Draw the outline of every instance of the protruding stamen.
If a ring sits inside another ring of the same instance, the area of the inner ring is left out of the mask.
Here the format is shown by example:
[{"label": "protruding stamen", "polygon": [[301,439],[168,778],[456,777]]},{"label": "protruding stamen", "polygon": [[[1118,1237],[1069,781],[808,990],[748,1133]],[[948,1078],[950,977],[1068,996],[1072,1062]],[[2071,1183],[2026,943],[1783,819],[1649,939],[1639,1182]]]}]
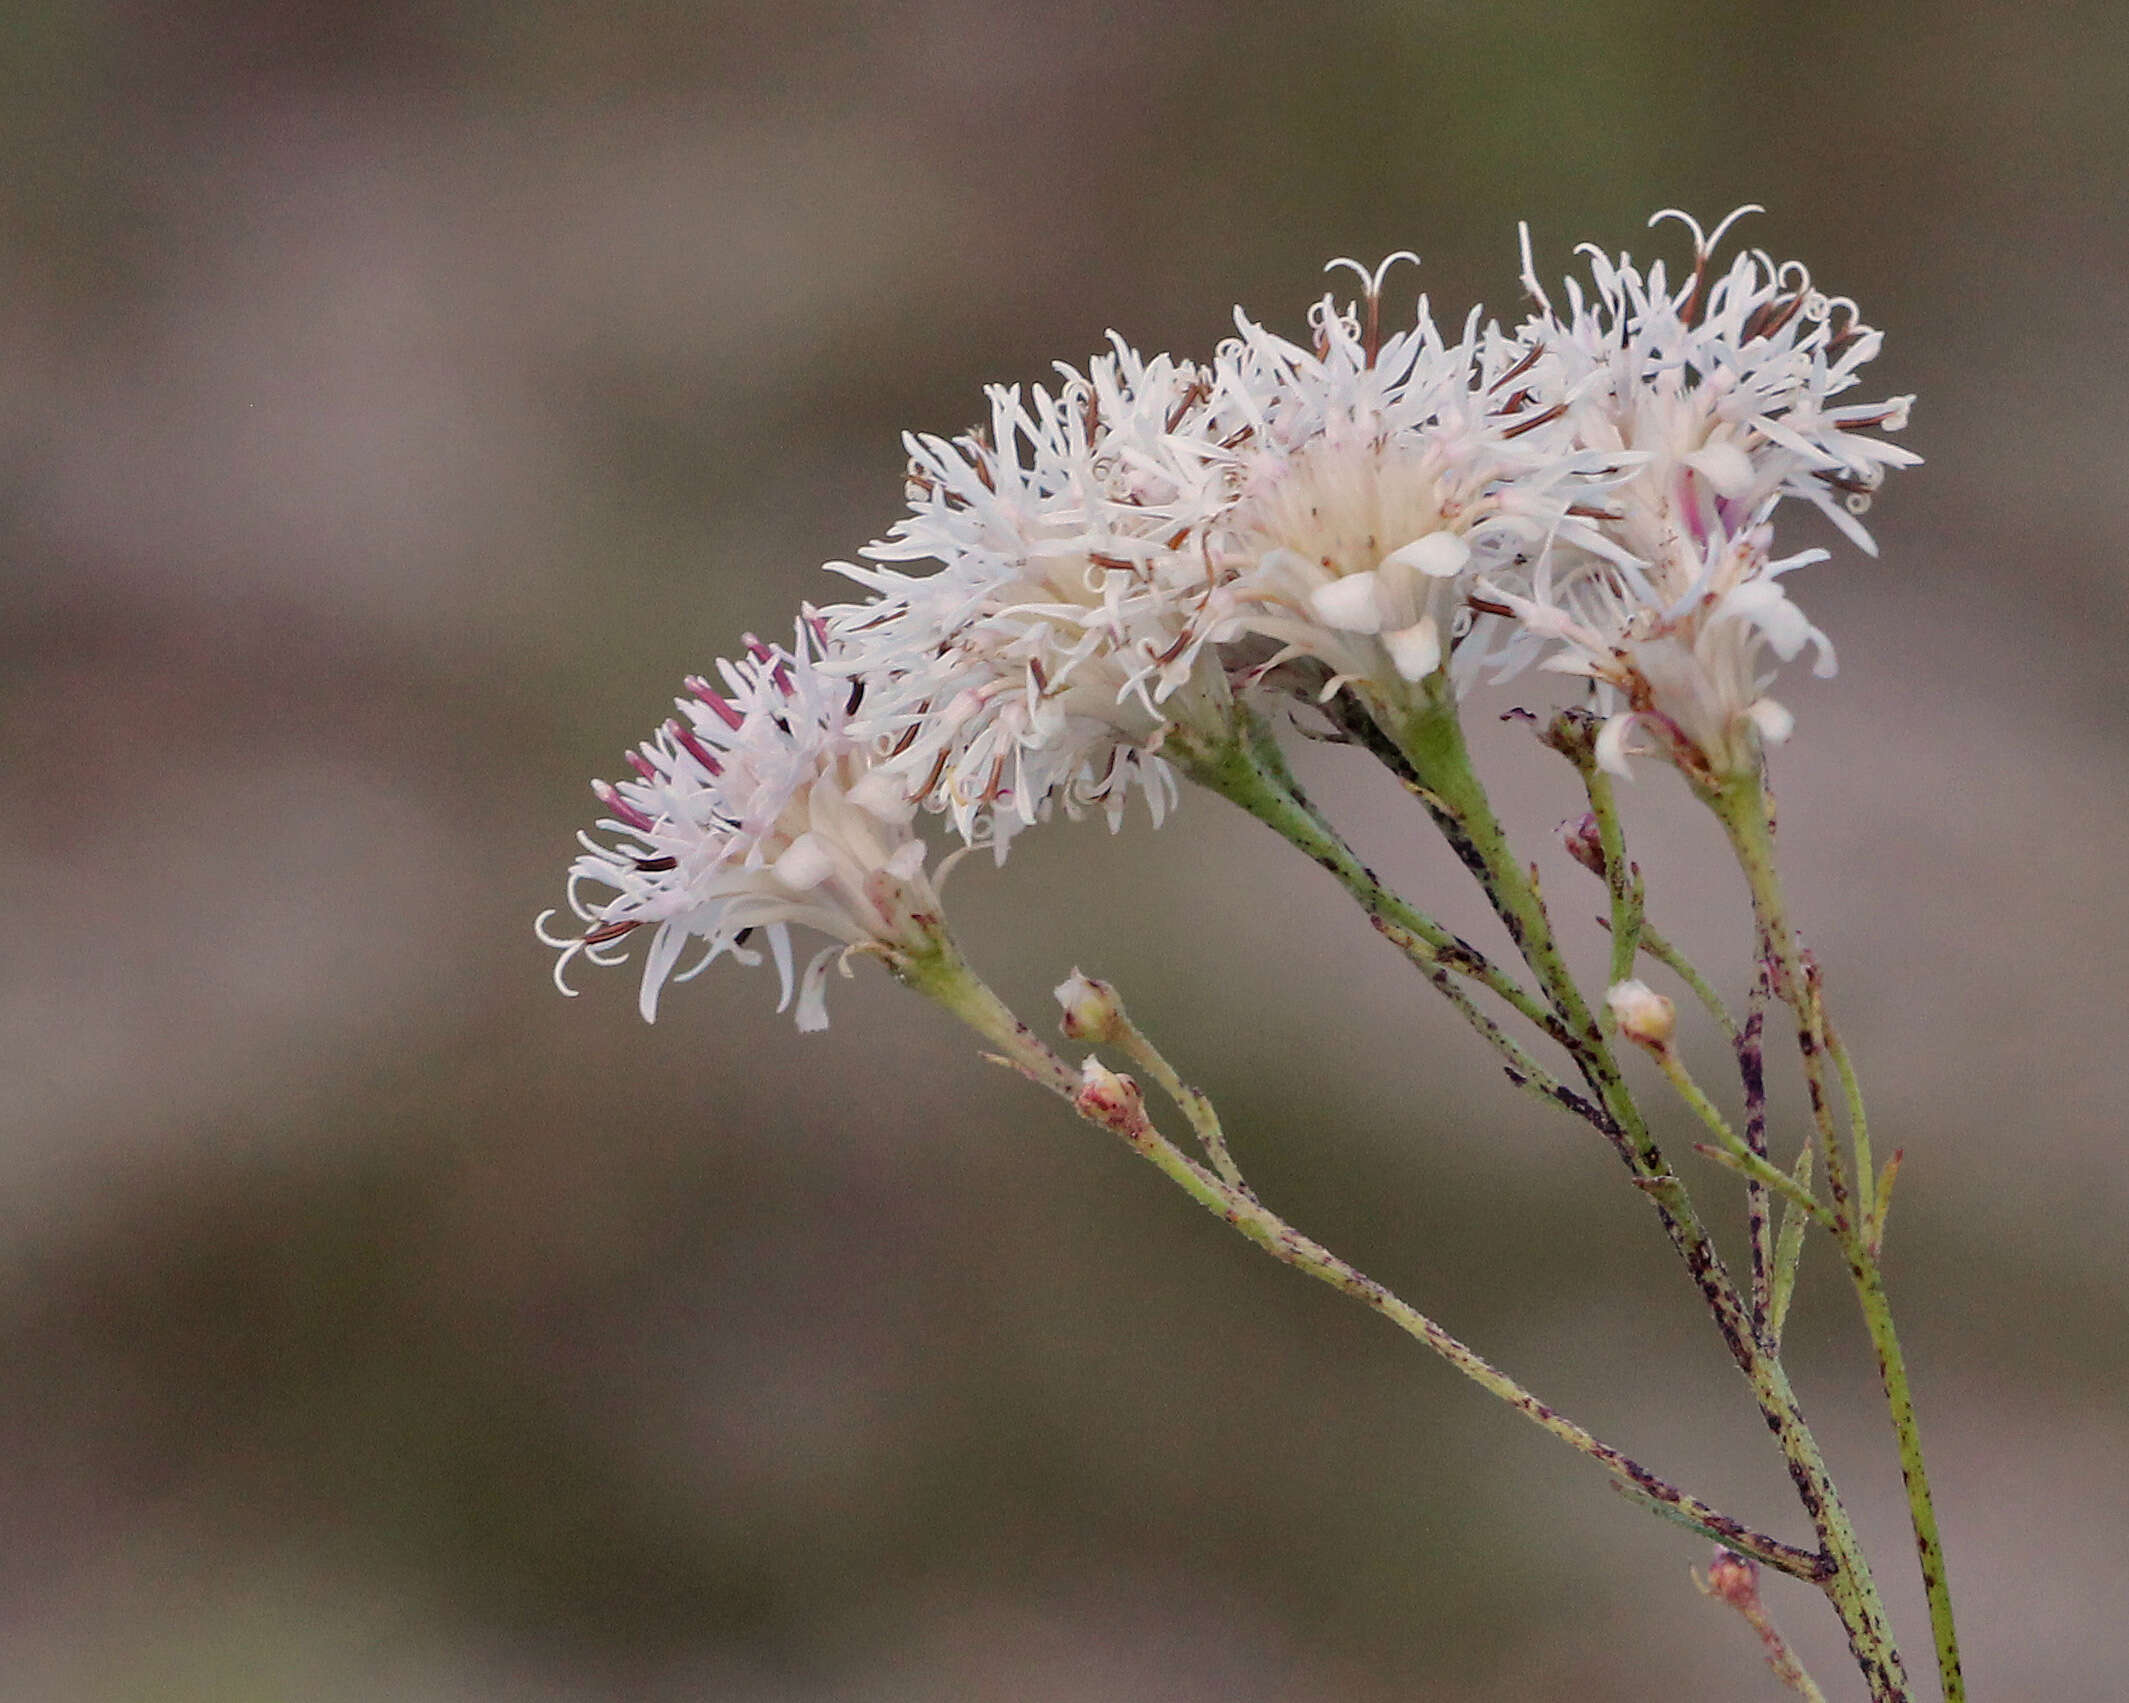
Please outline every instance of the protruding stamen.
[{"label": "protruding stamen", "polygon": [[743,726],[744,718],[740,711],[720,694],[700,675],[689,675],[684,683],[689,691],[708,706],[735,732]]},{"label": "protruding stamen", "polygon": [[652,831],[654,824],[651,818],[631,804],[609,783],[603,780],[594,780],[591,788],[601,802],[627,825],[645,833]]},{"label": "protruding stamen", "polygon": [[677,719],[667,721],[667,730],[678,746],[713,778],[723,774],[722,765],[685,725]]},{"label": "protruding stamen", "polygon": [[1170,435],[1175,433],[1192,408],[1209,399],[1211,388],[1206,378],[1201,374],[1194,378],[1175,403],[1165,423],[1164,432]]}]

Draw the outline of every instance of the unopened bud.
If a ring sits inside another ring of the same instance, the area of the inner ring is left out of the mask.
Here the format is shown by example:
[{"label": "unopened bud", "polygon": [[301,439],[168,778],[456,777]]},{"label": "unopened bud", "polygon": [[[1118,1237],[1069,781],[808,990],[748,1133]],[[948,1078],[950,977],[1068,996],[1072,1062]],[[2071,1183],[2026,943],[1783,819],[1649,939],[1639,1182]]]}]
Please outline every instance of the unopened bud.
[{"label": "unopened bud", "polygon": [[1669,1047],[1676,1028],[1676,1009],[1672,1000],[1652,989],[1638,979],[1631,979],[1612,985],[1606,996],[1607,1004],[1625,1038],[1647,1049],[1660,1052]]},{"label": "unopened bud", "polygon": [[1121,1132],[1128,1133],[1134,1125],[1143,1125],[1143,1094],[1133,1079],[1112,1070],[1091,1054],[1082,1063],[1080,1085],[1072,1103],[1081,1114]]},{"label": "unopened bud", "polygon": [[1705,1594],[1741,1611],[1757,1608],[1760,1604],[1757,1586],[1758,1567],[1756,1562],[1727,1548],[1721,1548],[1710,1566],[1703,1588]]},{"label": "unopened bud", "polygon": [[1061,1009],[1061,1031],[1067,1038],[1097,1042],[1114,1041],[1122,1038],[1125,1022],[1122,1004],[1111,984],[1085,975],[1075,968],[1070,977],[1053,991]]},{"label": "unopened bud", "polygon": [[1596,818],[1593,813],[1585,813],[1579,818],[1571,818],[1561,824],[1559,831],[1564,848],[1573,860],[1602,879],[1607,877],[1607,860]]}]

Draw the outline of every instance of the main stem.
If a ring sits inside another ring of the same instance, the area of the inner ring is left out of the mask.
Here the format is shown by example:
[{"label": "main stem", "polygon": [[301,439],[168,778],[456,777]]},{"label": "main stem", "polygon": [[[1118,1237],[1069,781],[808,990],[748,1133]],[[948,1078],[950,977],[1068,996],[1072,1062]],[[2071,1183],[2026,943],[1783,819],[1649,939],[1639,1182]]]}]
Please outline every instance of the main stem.
[{"label": "main stem", "polygon": [[[1898,1448],[1945,1703],[1963,1703],[1966,1696],[1945,1560],[1903,1352],[1897,1337],[1868,1218],[1837,1200],[1838,1235],[1878,1362]],[[1788,920],[1774,849],[1770,803],[1760,776],[1752,774],[1720,788],[1703,788],[1703,796],[1725,826],[1749,886],[1765,950],[1779,964],[1782,986],[1777,990],[1795,1009],[1806,1036],[1824,1031],[1813,1005],[1810,977]],[[1814,1052],[1807,1052],[1815,1101],[1824,1102],[1823,1069]],[[1841,1158],[1828,1131],[1825,1141],[1829,1169],[1840,1165]],[[1859,1174],[1858,1191],[1869,1186]]]},{"label": "main stem", "polygon": [[1655,1203],[1667,1233],[1698,1285],[1780,1448],[1794,1483],[1834,1566],[1822,1585],[1843,1623],[1853,1655],[1876,1703],[1905,1703],[1909,1696],[1904,1668],[1867,1558],[1777,1355],[1764,1354],[1743,1304],[1685,1189],[1653,1138],[1560,951],[1532,873],[1516,858],[1471,762],[1452,689],[1443,674],[1420,683],[1412,703],[1377,712],[1377,719],[1411,769],[1420,797],[1459,856],[1485,888],[1516,946],[1569,1031],[1576,1060],[1614,1127],[1614,1140],[1640,1186]]}]

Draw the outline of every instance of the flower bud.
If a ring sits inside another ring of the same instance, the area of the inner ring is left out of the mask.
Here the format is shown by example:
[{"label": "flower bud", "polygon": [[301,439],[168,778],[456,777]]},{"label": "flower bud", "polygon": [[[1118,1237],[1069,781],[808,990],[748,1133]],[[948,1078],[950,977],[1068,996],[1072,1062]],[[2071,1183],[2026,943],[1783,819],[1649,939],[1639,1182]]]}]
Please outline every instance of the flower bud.
[{"label": "flower bud", "polygon": [[1112,985],[1085,975],[1075,968],[1070,977],[1053,991],[1062,1009],[1060,1029],[1067,1038],[1099,1042],[1119,1040],[1123,1035],[1125,1023],[1122,1005]]},{"label": "flower bud", "polygon": [[1143,1095],[1134,1079],[1114,1071],[1090,1054],[1082,1063],[1080,1085],[1073,1097],[1074,1107],[1081,1115],[1126,1135],[1144,1132]]},{"label": "flower bud", "polygon": [[1584,813],[1579,819],[1571,818],[1561,824],[1559,830],[1564,848],[1573,860],[1603,880],[1607,875],[1607,862],[1598,825],[1593,813]]},{"label": "flower bud", "polygon": [[1720,1548],[1710,1566],[1703,1588],[1704,1594],[1742,1611],[1757,1609],[1760,1605],[1757,1585],[1758,1565],[1751,1559],[1726,1548]]},{"label": "flower bud", "polygon": [[1660,1052],[1668,1048],[1676,1030],[1676,1010],[1673,1001],[1636,978],[1616,983],[1609,990],[1605,999],[1624,1037],[1648,1050]]}]

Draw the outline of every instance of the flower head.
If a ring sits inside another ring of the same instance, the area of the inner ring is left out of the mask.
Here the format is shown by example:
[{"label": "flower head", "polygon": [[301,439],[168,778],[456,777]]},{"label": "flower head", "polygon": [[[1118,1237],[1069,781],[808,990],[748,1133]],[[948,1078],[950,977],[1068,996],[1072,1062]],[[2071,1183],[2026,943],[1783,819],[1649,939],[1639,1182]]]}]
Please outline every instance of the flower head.
[{"label": "flower head", "polygon": [[1527,596],[1499,587],[1488,587],[1535,638],[1559,642],[1544,668],[1594,679],[1621,699],[1597,737],[1595,755],[1602,767],[1625,774],[1630,753],[1662,754],[1698,776],[1746,773],[1758,760],[1759,750],[1786,740],[1794,724],[1788,710],[1766,694],[1776,663],[1791,661],[1809,646],[1817,654],[1813,671],[1825,678],[1835,669],[1831,643],[1787,596],[1778,576],[1826,555],[1816,549],[1776,562],[1766,554],[1771,529],[1762,524],[1737,538],[1711,538],[1698,582],[1687,596],[1666,601],[1636,562],[1588,561],[1556,572],[1547,563]]},{"label": "flower head", "polygon": [[1778,577],[1825,552],[1773,556],[1773,515],[1785,498],[1809,501],[1867,551],[1875,548],[1858,517],[1887,470],[1919,461],[1913,453],[1867,434],[1904,426],[1911,398],[1856,404],[1838,402],[1882,344],[1849,302],[1817,293],[1801,265],[1748,251],[1718,273],[1711,257],[1736,214],[1707,236],[1695,224],[1692,273],[1673,285],[1660,262],[1646,270],[1589,248],[1592,293],[1570,279],[1561,314],[1534,275],[1525,230],[1525,282],[1540,309],[1519,333],[1527,347],[1547,351],[1537,376],[1579,449],[1613,456],[1619,477],[1588,531],[1537,565],[1521,585],[1492,580],[1481,593],[1511,609],[1531,637],[1558,646],[1547,665],[1604,682],[1622,701],[1598,746],[1600,760],[1621,769],[1636,734],[1689,769],[1711,775],[1739,772],[1790,731],[1790,714],[1764,692],[1778,663],[1813,647],[1821,675],[1833,672],[1833,647],[1788,599]]},{"label": "flower head", "polygon": [[[873,951],[893,963],[934,950],[944,938],[937,895],[901,789],[873,768],[850,723],[858,686],[826,668],[826,642],[803,621],[789,651],[749,638],[746,658],[716,664],[722,687],[695,676],[674,717],[629,757],[636,779],[593,785],[609,813],[569,871],[568,905],[587,928],[576,937],[539,933],[561,952],[555,977],[566,993],[565,969],[580,955],[596,963],[616,962],[637,930],[651,930],[640,995],[643,1016],[652,1020],[663,984],[689,978],[722,955],[758,965],[762,954],[748,942],[760,932],[782,979],[782,1010],[796,1001],[800,1029],[825,1028],[824,986],[829,963],[841,953]],[[801,924],[831,938],[795,979],[790,931]],[[674,973],[690,938],[705,943],[697,963]]]},{"label": "flower head", "polygon": [[[1206,522],[1230,500],[1233,478],[1214,386],[1198,367],[1163,356],[1146,361],[1119,340],[1083,373],[1064,367],[1059,390],[992,387],[989,425],[958,438],[910,437],[910,513],[863,553],[868,564],[835,564],[872,594],[869,601],[822,611],[868,685],[861,726],[885,749],[884,767],[912,796],[949,813],[966,837],[1003,849],[1013,833],[1061,805],[1070,815],[1098,806],[1116,826],[1134,787],[1144,792],[1158,821],[1176,787],[1158,752],[1171,722],[1221,723],[1229,701],[1218,660],[1207,652],[1209,579],[1200,543]],[[916,576],[884,564],[932,560],[938,570]]]},{"label": "flower head", "polygon": [[1221,389],[1251,429],[1239,452],[1243,477],[1238,499],[1217,525],[1212,553],[1225,571],[1220,597],[1230,616],[1222,636],[1253,632],[1326,666],[1334,683],[1362,681],[1391,696],[1455,660],[1454,679],[1464,685],[1493,650],[1494,624],[1466,600],[1477,579],[1516,571],[1580,524],[1572,516],[1594,460],[1575,456],[1523,378],[1533,364],[1530,352],[1473,313],[1453,343],[1438,330],[1422,297],[1413,328],[1383,337],[1379,305],[1386,261],[1366,281],[1365,306],[1322,299],[1310,313],[1313,348],[1298,347],[1237,314],[1240,335],[1222,350]]}]

